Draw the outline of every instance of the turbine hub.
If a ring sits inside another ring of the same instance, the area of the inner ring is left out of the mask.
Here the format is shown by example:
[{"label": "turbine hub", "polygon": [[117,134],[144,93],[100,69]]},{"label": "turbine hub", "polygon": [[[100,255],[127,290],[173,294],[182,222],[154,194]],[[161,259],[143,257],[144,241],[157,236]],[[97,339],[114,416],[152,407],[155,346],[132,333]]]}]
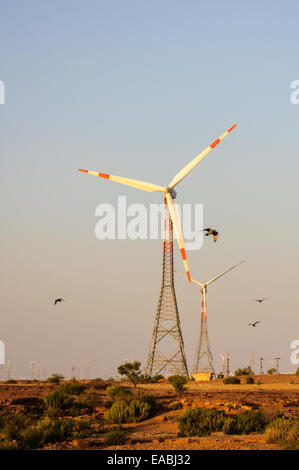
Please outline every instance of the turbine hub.
[{"label": "turbine hub", "polygon": [[176,199],[177,195],[176,191],[172,188],[167,187],[167,192],[171,195],[172,199]]}]

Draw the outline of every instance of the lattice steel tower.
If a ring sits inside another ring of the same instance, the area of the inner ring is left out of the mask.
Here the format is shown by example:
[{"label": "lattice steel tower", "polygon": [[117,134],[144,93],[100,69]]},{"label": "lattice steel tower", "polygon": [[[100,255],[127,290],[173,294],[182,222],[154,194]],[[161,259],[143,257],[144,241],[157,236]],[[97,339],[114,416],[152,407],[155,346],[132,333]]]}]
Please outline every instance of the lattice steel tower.
[{"label": "lattice steel tower", "polygon": [[200,335],[196,351],[192,369],[192,373],[201,372],[209,372],[215,375],[215,372],[213,359],[208,336],[207,318],[206,295],[207,287],[205,284],[201,286],[202,301],[201,299],[201,316]]},{"label": "lattice steel tower", "polygon": [[145,374],[152,377],[160,373],[164,375],[177,374],[188,376],[188,372],[181,329],[178,309],[176,299],[174,284],[173,261],[173,228],[169,213],[167,202],[164,199],[164,226],[163,249],[163,256],[162,279],[160,295],[158,302],[154,325],[148,356],[146,367]]},{"label": "lattice steel tower", "polygon": [[[245,259],[239,263],[226,270],[220,274],[208,281],[204,283],[198,281],[194,279],[191,279],[192,282],[200,286],[201,290],[201,317],[200,334],[199,341],[197,346],[193,365],[192,369],[192,373],[201,372],[211,372],[215,377],[215,372],[212,354],[209,342],[207,322],[207,310],[206,297],[208,284],[209,285],[214,282],[227,273],[234,269],[245,261]],[[184,277],[185,275],[178,273]]]}]

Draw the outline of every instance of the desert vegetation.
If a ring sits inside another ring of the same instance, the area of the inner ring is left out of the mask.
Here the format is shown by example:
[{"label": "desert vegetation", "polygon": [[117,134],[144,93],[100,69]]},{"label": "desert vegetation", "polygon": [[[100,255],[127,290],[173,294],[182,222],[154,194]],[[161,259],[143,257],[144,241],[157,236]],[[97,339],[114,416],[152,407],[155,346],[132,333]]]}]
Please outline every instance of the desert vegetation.
[{"label": "desert vegetation", "polygon": [[196,383],[178,375],[156,380],[142,377],[138,370],[133,371],[139,380],[119,380],[106,380],[96,379],[88,381],[64,380],[60,377],[43,382],[33,381],[15,381],[11,383],[0,383],[0,449],[33,449],[114,448],[135,449],[146,448],[161,449],[176,448],[180,449],[225,448],[247,448],[247,438],[258,449],[270,448],[279,449],[298,449],[298,376],[294,374],[285,378],[284,386],[279,384],[283,377],[265,374],[262,378],[263,384],[257,385],[261,379],[248,374],[215,380],[207,383]]}]

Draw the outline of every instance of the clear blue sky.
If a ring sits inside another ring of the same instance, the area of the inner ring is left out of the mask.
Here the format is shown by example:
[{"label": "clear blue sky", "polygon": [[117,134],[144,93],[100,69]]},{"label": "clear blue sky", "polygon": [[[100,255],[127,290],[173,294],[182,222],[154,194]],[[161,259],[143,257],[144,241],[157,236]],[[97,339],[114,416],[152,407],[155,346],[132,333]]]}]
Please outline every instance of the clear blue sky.
[{"label": "clear blue sky", "polygon": [[[143,193],[76,172],[76,168],[87,168],[166,185],[180,168],[236,121],[238,128],[190,174],[178,188],[180,202],[203,203],[205,224],[216,226],[221,234],[216,245],[206,240],[203,249],[188,254],[192,277],[205,280],[244,258],[248,262],[210,288],[208,300],[209,332],[217,370],[220,366],[218,353],[230,350],[233,368],[247,364],[253,351],[257,357],[282,357],[283,370],[295,370],[290,363],[290,342],[298,337],[298,137],[299,107],[290,103],[290,83],[298,78],[298,2],[189,1],[27,1],[5,0],[0,6],[0,79],[6,83],[6,104],[0,106],[0,154],[1,196],[0,339],[6,343],[7,359],[12,360],[14,376],[29,375],[28,360],[46,362],[48,374],[55,371],[71,375],[71,365],[91,361],[93,376],[103,376],[106,367],[113,376],[122,358],[135,358],[145,362],[160,285],[161,246],[159,241],[98,241],[94,234],[96,206],[102,202],[115,204],[119,194],[126,195],[129,202],[160,202],[159,195]],[[200,291],[177,278],[177,295],[188,361],[191,366],[199,328]],[[256,296],[271,296],[268,304],[256,305],[248,300]],[[56,296],[63,296],[67,301],[54,309],[52,303]],[[261,328],[251,329],[246,324],[251,320],[262,320]],[[177,266],[183,266],[176,253]]]}]

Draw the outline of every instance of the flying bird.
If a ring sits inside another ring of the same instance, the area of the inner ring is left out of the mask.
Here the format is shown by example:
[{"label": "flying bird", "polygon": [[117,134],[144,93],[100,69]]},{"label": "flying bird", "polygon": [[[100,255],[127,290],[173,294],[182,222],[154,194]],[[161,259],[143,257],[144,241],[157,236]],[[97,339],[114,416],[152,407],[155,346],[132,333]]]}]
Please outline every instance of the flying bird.
[{"label": "flying bird", "polygon": [[256,327],[257,324],[261,322],[260,321],[256,321],[256,322],[249,323],[248,326],[251,326]]},{"label": "flying bird", "polygon": [[207,229],[202,230],[208,232],[204,235],[206,236],[213,235],[214,239],[214,242],[216,242],[218,238],[218,232],[216,230],[209,228],[205,228]]},{"label": "flying bird", "polygon": [[268,298],[260,298],[256,299],[252,299],[252,301],[255,301],[261,303],[264,301],[270,299]]},{"label": "flying bird", "polygon": [[59,302],[61,302],[65,300],[61,298],[57,298],[54,303],[55,305]]}]

